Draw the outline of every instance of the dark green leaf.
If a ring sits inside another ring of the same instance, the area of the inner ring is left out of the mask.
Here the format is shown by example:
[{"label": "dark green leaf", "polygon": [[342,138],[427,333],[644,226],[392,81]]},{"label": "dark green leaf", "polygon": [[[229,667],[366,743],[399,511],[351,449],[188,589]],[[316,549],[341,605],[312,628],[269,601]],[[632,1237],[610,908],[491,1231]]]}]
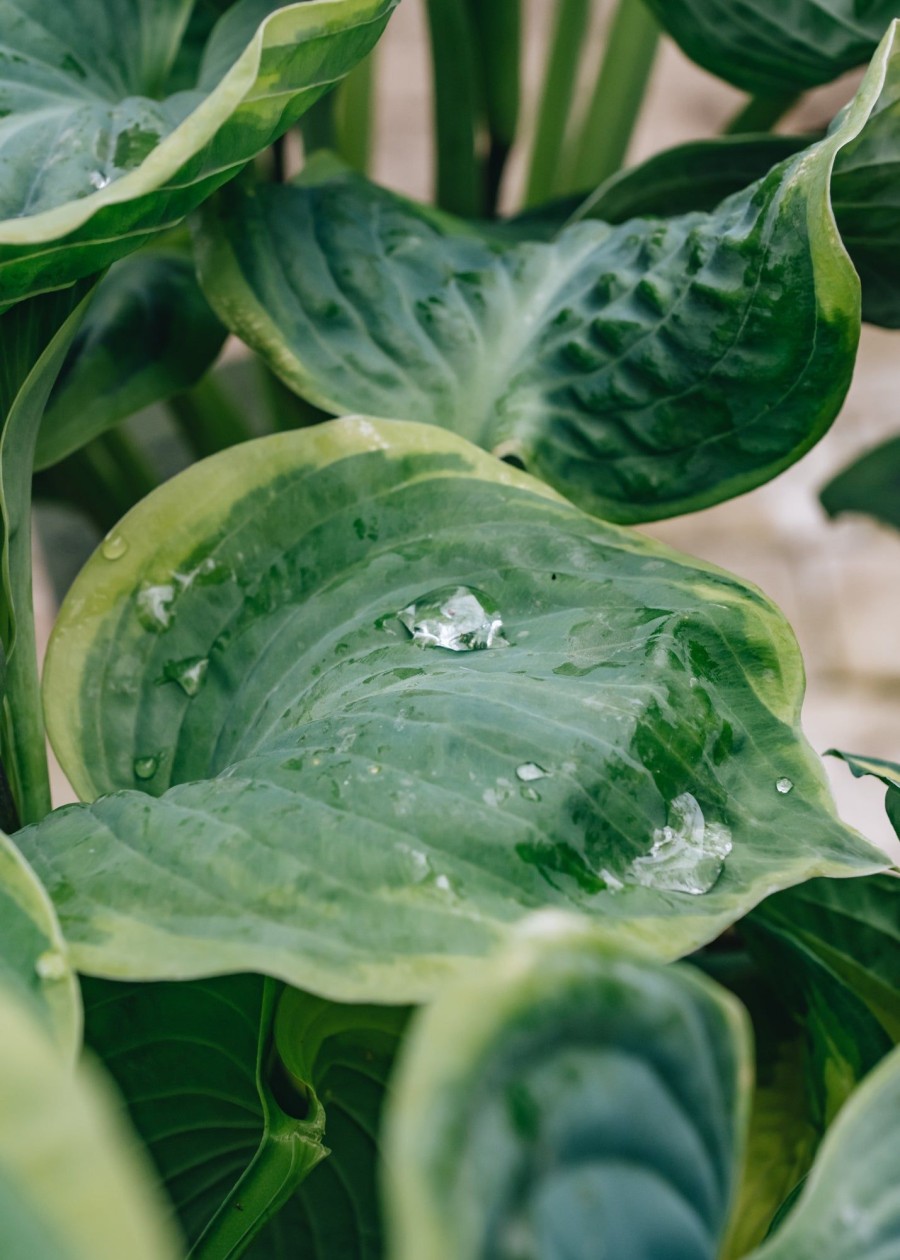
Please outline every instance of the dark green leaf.
[{"label": "dark green leaf", "polygon": [[[266,1121],[261,1087],[271,1116],[284,1107],[308,1114],[306,1120],[281,1112],[280,1129],[311,1132],[321,1162],[309,1182],[304,1180],[241,1254],[261,1260],[331,1260],[346,1255],[364,1260],[381,1255],[379,1216],[375,1187],[376,1136],[386,1077],[406,1014],[395,1009],[334,1006],[290,989],[282,995],[273,1036],[260,1036],[265,981],[248,974],[179,984],[138,985],[86,982],[86,1038],[114,1076],[129,1109],[130,1118],[151,1153],[188,1242],[193,1245],[222,1205],[242,1226],[254,1225],[247,1183],[237,1184],[257,1154]],[[322,1106],[325,1110],[325,1148],[321,1144]]]},{"label": "dark green leaf", "polygon": [[[320,94],[349,71],[372,48],[398,0],[318,0],[284,5],[275,0],[243,0],[229,9],[213,29],[198,65],[177,61],[192,5],[189,0],[158,0],[150,7],[141,0],[37,0],[24,7],[19,0],[0,0],[4,53],[0,66],[0,308],[22,297],[56,287],[98,270],[180,219],[291,125]],[[167,81],[175,65],[177,90],[170,94]],[[198,28],[187,28],[193,42]]]},{"label": "dark green leaf", "polygon": [[[486,950],[526,911],[546,905],[586,907],[668,959],[709,940],[771,891],[817,874],[848,875],[882,869],[886,860],[834,817],[821,765],[798,733],[802,669],[789,628],[763,596],[725,574],[586,516],[543,486],[438,427],[352,418],[244,444],[189,469],[138,505],[90,561],[63,606],[44,676],[56,752],[82,797],[117,793],[59,811],[20,839],[55,900],[80,969],[114,978],[171,979],[252,967],[333,999],[400,1003],[430,997],[443,978]],[[464,649],[466,633],[495,638],[486,651],[425,646],[425,627],[444,604],[445,627]],[[462,624],[473,603],[455,597],[461,587],[481,600],[480,628]]]},{"label": "dark green leaf", "polygon": [[519,1260],[714,1260],[728,1219],[735,1167],[743,1144],[751,1069],[748,1028],[740,1007],[726,992],[687,967],[663,967],[623,955],[580,923],[539,917],[509,949],[443,995],[419,1017],[402,1056],[386,1126],[387,1198],[392,1260],[477,1260],[486,1256]]},{"label": "dark green leaf", "polygon": [[138,410],[190,387],[204,374],[220,350],[226,333],[198,289],[190,256],[172,249],[142,253],[120,262],[100,284],[66,358],[41,423],[34,466],[39,469],[52,465]]},{"label": "dark green leaf", "polygon": [[845,1106],[825,1138],[815,1164],[793,1209],[772,1238],[753,1254],[751,1260],[894,1260],[900,1253],[900,1196],[897,1189],[896,1167],[900,1146],[900,1050],[895,1050],[866,1079]]},{"label": "dark green leaf", "polygon": [[875,776],[886,785],[885,807],[888,816],[896,833],[900,838],[900,766],[896,763],[877,758],[857,755],[833,749],[828,751],[826,755],[836,756],[846,763],[855,777]]},{"label": "dark green leaf", "polygon": [[107,1086],[92,1070],[77,1070],[53,1047],[30,1005],[0,983],[0,1212],[3,1260],[173,1260],[181,1253],[153,1189],[152,1178],[132,1136],[121,1124]]},{"label": "dark green leaf", "polygon": [[646,0],[651,10],[689,57],[708,70],[748,92],[767,96],[789,93],[830,82],[843,73],[869,60],[890,22],[900,14],[896,0],[792,0],[787,4],[768,0]]},{"label": "dark green leaf", "polygon": [[223,321],[248,341],[296,391],[332,412],[357,411],[445,425],[501,456],[511,457],[593,512],[618,520],[646,520],[692,510],[743,492],[792,464],[822,436],[839,410],[852,372],[859,330],[859,284],[834,225],[828,186],[835,154],[863,129],[899,53],[895,31],[879,52],[858,97],[831,136],[772,170],[761,182],[723,202],[716,211],[609,226],[588,220],[565,229],[551,242],[512,242],[474,235],[472,229],[328,166],[295,185],[230,188],[207,210],[198,242],[201,283]]},{"label": "dark green leaf", "polygon": [[869,451],[843,470],[824,487],[820,496],[823,507],[833,517],[848,512],[868,515],[896,529],[900,529],[900,437],[892,439]]}]

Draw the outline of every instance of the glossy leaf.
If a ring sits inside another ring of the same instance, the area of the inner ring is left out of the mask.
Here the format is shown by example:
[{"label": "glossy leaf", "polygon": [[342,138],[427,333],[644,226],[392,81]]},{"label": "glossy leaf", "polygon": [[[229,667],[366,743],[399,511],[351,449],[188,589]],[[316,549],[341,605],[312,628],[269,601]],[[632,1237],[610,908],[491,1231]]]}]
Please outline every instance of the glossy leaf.
[{"label": "glossy leaf", "polygon": [[748,490],[794,462],[822,436],[839,410],[852,372],[859,330],[859,283],[835,228],[828,192],[833,159],[865,126],[900,49],[895,29],[879,52],[855,102],[831,136],[772,170],[762,181],[706,213],[627,223],[615,228],[590,220],[567,227],[551,242],[511,242],[475,231],[327,165],[293,185],[230,188],[207,210],[198,243],[201,284],[221,318],[267,360],[297,392],[332,412],[357,410],[444,425],[534,472],[591,511],[616,520],[648,520],[698,508]]},{"label": "glossy leaf", "polygon": [[583,1260],[715,1260],[729,1212],[735,1167],[743,1142],[751,1068],[749,1032],[741,1009],[728,994],[689,968],[661,966],[625,956],[577,923],[560,923],[538,921],[505,952],[444,994],[418,1018],[402,1057],[386,1131],[388,1216],[392,1260],[472,1260],[484,1256]]},{"label": "glossy leaf", "polygon": [[[389,1008],[337,1007],[293,990],[283,994],[273,1034],[260,1037],[264,984],[260,977],[244,975],[178,984],[135,985],[93,981],[86,983],[87,1041],[102,1057],[123,1094],[132,1120],[155,1162],[189,1244],[194,1245],[218,1210],[247,1226],[255,1225],[245,1183],[237,1184],[256,1156],[265,1122],[261,1088],[271,1117],[280,1111],[278,1100],[295,1107],[306,1093],[306,1120],[280,1112],[278,1144],[285,1146],[285,1132],[307,1133],[320,1161],[309,1181],[304,1180],[241,1254],[263,1260],[351,1256],[364,1260],[380,1255],[380,1225],[375,1183],[376,1136],[386,1077],[406,1013]],[[287,1066],[276,1074],[275,1061]]]},{"label": "glossy leaf", "polygon": [[107,1086],[93,1071],[81,1070],[76,1074],[51,1043],[31,1007],[3,985],[0,989],[0,1173],[0,1217],[3,1222],[3,1260],[147,1260],[173,1260],[181,1254],[155,1195],[149,1169],[139,1157],[133,1137],[122,1125]]},{"label": "glossy leaf", "polygon": [[81,1027],[81,1006],[77,982],[68,960],[67,951],[53,906],[33,872],[11,841],[0,832],[0,986],[13,997],[30,1002],[37,1017],[43,1021],[63,1051],[73,1057],[80,1043]]},{"label": "glossy leaf", "polygon": [[192,41],[187,62],[177,56],[192,7],[189,0],[70,0],[62,7],[54,0],[1,0],[0,11],[5,50],[0,73],[0,306],[102,269],[157,232],[174,224],[290,126],[320,94],[346,74],[373,46],[398,0],[318,0],[284,5],[275,0],[241,0],[222,15],[201,51],[193,42],[198,27],[187,28]]},{"label": "glossy leaf", "polygon": [[[820,763],[798,734],[801,665],[788,626],[760,594],[718,571],[584,515],[543,486],[438,427],[352,418],[248,443],[196,465],[160,488],[126,517],[77,579],[61,612],[45,671],[49,720],[57,753],[82,797],[116,793],[51,815],[19,839],[55,899],[80,969],[114,978],[171,978],[253,968],[333,999],[403,1003],[431,996],[443,979],[492,946],[528,909],[583,906],[669,959],[711,938],[774,889],[818,874],[851,875],[883,868],[886,859],[836,820]],[[493,645],[477,652],[425,645],[442,628]]]},{"label": "glossy leaf", "polygon": [[837,757],[846,763],[855,777],[874,776],[886,785],[885,806],[888,817],[892,824],[896,833],[900,838],[900,767],[897,763],[874,757],[868,757],[836,750],[829,750],[828,755]]},{"label": "glossy leaf", "polygon": [[843,470],[824,487],[819,497],[827,513],[832,517],[847,513],[864,514],[896,529],[900,529],[900,438],[893,438],[866,453]]},{"label": "glossy leaf", "polygon": [[142,253],[118,263],[99,286],[65,360],[42,420],[34,465],[39,469],[52,465],[135,412],[195,384],[218,356],[226,334],[196,285],[192,261],[188,254],[171,249]]},{"label": "glossy leaf", "polygon": [[895,1050],[869,1075],[844,1108],[825,1138],[817,1159],[796,1204],[772,1239],[752,1254],[752,1260],[892,1260],[900,1254],[900,1195],[895,1174],[900,1126],[900,1050]]},{"label": "glossy leaf", "polygon": [[650,8],[687,55],[699,65],[747,92],[763,95],[790,93],[824,84],[869,60],[890,22],[900,15],[897,0],[792,0],[787,4],[769,0],[646,0]]}]

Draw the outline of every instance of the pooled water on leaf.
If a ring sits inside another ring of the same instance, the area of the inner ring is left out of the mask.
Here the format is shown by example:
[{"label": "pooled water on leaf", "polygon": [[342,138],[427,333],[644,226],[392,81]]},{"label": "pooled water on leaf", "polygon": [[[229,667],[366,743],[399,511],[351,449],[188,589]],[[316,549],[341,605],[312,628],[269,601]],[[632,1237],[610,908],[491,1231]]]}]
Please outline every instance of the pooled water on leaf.
[{"label": "pooled water on leaf", "polygon": [[523,763],[516,768],[516,775],[521,782],[531,782],[546,777],[548,772],[535,763]]},{"label": "pooled water on leaf", "polygon": [[626,881],[659,890],[680,892],[696,895],[703,894],[711,889],[721,874],[725,859],[732,850],[731,831],[721,823],[707,823],[700,806],[692,794],[685,792],[672,800],[669,806],[667,824],[653,832],[653,843],[649,853],[633,860],[625,876]]},{"label": "pooled water on leaf", "polygon": [[775,785],[778,792],[783,795],[789,793],[793,788],[794,784],[788,777],[782,777],[777,780]]},{"label": "pooled water on leaf", "polygon": [[178,684],[184,693],[191,698],[195,697],[201,689],[205,681],[209,663],[208,658],[194,656],[175,661],[170,661],[165,664],[163,670],[163,681],[172,681]]},{"label": "pooled water on leaf", "polygon": [[443,648],[458,652],[488,649],[507,645],[502,633],[502,618],[489,599],[481,592],[461,586],[452,587],[448,586],[427,593],[397,613],[397,617],[410,633],[414,642],[422,646]]},{"label": "pooled water on leaf", "polygon": [[136,758],[133,763],[133,771],[136,778],[146,781],[154,777],[159,767],[160,758],[157,754],[148,756]]}]

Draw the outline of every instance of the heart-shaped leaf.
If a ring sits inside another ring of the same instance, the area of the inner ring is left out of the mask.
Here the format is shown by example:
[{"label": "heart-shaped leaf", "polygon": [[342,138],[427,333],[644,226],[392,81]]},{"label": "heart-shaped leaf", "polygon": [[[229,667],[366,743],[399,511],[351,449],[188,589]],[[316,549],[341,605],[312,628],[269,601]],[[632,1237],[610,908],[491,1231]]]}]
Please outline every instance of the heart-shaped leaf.
[{"label": "heart-shaped leaf", "polygon": [[[282,994],[272,1034],[261,977],[244,975],[178,984],[132,984],[86,981],[86,1039],[110,1070],[128,1105],[130,1118],[151,1153],[189,1245],[195,1245],[212,1220],[237,1222],[252,1239],[242,1255],[261,1260],[353,1256],[363,1260],[380,1255],[380,1224],[375,1181],[377,1133],[386,1077],[407,1014],[395,1008],[336,1006],[290,989]],[[289,1133],[308,1138],[310,1152],[317,1161],[314,1177],[297,1185],[277,1213],[264,1223],[251,1187],[261,1180],[270,1188],[276,1185],[272,1170],[259,1168],[260,1140],[285,1150]],[[254,1176],[245,1175],[257,1159]]]},{"label": "heart-shaped leaf", "polygon": [[896,529],[900,529],[900,437],[891,439],[866,453],[842,471],[825,486],[820,495],[822,505],[831,517],[850,512],[868,515]]},{"label": "heart-shaped leaf", "polygon": [[444,994],[420,1016],[403,1051],[386,1128],[388,1220],[392,1260],[472,1260],[484,1256],[584,1260],[714,1260],[727,1221],[735,1168],[743,1141],[752,1068],[747,1023],[738,1002],[700,974],[686,967],[664,967],[622,954],[577,923],[555,922],[540,919],[505,952]]},{"label": "heart-shaped leaf", "polygon": [[699,508],[750,489],[794,462],[822,436],[839,410],[852,372],[859,331],[859,283],[834,224],[829,189],[834,158],[864,127],[900,54],[896,27],[878,52],[856,100],[829,137],[773,169],[764,179],[711,211],[611,227],[590,220],[567,227],[551,242],[508,242],[420,207],[327,164],[295,185],[232,187],[204,210],[204,229],[197,238],[201,283],[222,320],[262,354],[294,389],[331,412],[357,411],[445,425],[535,473],[592,511],[615,520],[648,520]]},{"label": "heart-shaped leaf", "polygon": [[660,22],[692,60],[747,92],[764,95],[789,94],[825,83],[869,60],[890,22],[899,15],[897,0],[796,0],[787,6],[774,0],[717,0],[645,0]]},{"label": "heart-shaped leaf", "polygon": [[752,1260],[893,1260],[900,1252],[900,1198],[897,1193],[895,1170],[900,1149],[900,1050],[895,1050],[869,1075],[845,1106],[825,1138],[818,1157],[795,1205],[772,1239],[752,1254]]},{"label": "heart-shaped leaf", "polygon": [[19,838],[54,898],[80,970],[116,978],[174,978],[251,968],[333,999],[403,1003],[429,997],[443,978],[489,948],[523,913],[545,905],[586,907],[668,959],[710,939],[773,890],[818,874],[848,875],[882,869],[886,860],[835,819],[820,763],[797,731],[802,671],[790,629],[763,596],[723,573],[585,515],[541,485],[439,427],[352,418],[244,444],[196,465],[157,490],[126,518],[76,580],[61,613],[44,674],[50,726],[61,762],[83,798],[113,791],[93,804],[62,809]]},{"label": "heart-shaped leaf", "polygon": [[53,906],[33,872],[13,844],[0,831],[0,987],[31,1002],[39,1018],[43,1019],[62,1049],[73,1057],[80,1043],[81,1029],[81,1005],[77,982],[68,961],[67,951]]},{"label": "heart-shaped leaf", "polygon": [[398,0],[322,0],[285,5],[275,0],[241,0],[222,14],[201,51],[192,38],[207,27],[187,27],[191,40],[187,59],[178,56],[192,7],[190,0],[159,0],[150,7],[142,0],[45,0],[0,0],[0,23],[4,44],[0,77],[0,306],[98,271],[157,232],[178,222],[215,188],[279,136],[328,88],[346,74],[372,48]]},{"label": "heart-shaped leaf", "polygon": [[153,1178],[138,1153],[134,1137],[122,1125],[107,1086],[91,1071],[80,1069],[76,1075],[50,1042],[29,1005],[0,985],[0,1203],[4,1260],[145,1260],[173,1260],[181,1253],[153,1189]]},{"label": "heart-shaped leaf", "polygon": [[131,414],[195,384],[219,354],[226,332],[210,309],[196,283],[192,261],[187,253],[173,248],[142,252],[117,264],[98,287],[62,367],[41,422],[34,464],[40,470],[58,462]]}]

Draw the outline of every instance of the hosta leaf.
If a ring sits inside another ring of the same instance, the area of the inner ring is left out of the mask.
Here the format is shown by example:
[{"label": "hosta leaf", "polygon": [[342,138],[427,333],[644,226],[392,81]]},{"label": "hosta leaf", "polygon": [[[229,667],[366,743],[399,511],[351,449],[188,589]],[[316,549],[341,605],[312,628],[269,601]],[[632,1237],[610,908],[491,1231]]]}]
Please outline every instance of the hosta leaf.
[{"label": "hosta leaf", "polygon": [[[191,9],[190,0],[71,0],[61,7],[55,0],[0,0],[0,25],[4,40],[0,79],[0,306],[99,270],[158,231],[178,222],[215,188],[279,136],[326,89],[346,74],[374,45],[398,0],[319,0],[284,5],[275,0],[239,0],[213,28],[197,64],[179,63],[178,54]],[[167,81],[174,65],[177,73],[171,90]]]},{"label": "hosta leaf", "polygon": [[[387,1073],[406,1014],[393,1008],[334,1006],[293,990],[283,994],[272,1040],[263,1003],[264,983],[260,977],[244,975],[190,982],[135,985],[86,981],[86,1037],[112,1074],[128,1106],[131,1119],[154,1160],[188,1242],[193,1245],[219,1209],[245,1226],[255,1225],[247,1182],[237,1184],[257,1154],[265,1119],[260,1089],[267,1093],[270,1113],[287,1097],[284,1071],[271,1086],[274,1047],[297,1087],[310,1089],[306,1121],[283,1117],[281,1129],[309,1130],[321,1160],[309,1181],[304,1180],[241,1254],[266,1260],[351,1256],[364,1260],[380,1255],[380,1227],[375,1182],[376,1135]],[[326,1146],[321,1146],[323,1105]],[[260,1038],[261,1018],[268,1025]]]},{"label": "hosta leaf", "polygon": [[91,1071],[80,1070],[77,1075],[49,1040],[29,1005],[0,985],[0,1217],[3,1223],[3,1260],[147,1260],[174,1260],[180,1253],[152,1189],[152,1179],[133,1138],[121,1124],[107,1086]]},{"label": "hosta leaf", "polygon": [[[430,996],[442,978],[491,946],[526,911],[546,905],[583,906],[670,958],[711,938],[773,889],[819,874],[848,875],[884,868],[885,859],[834,818],[821,765],[797,732],[802,670],[788,626],[761,595],[718,571],[586,516],[543,486],[439,427],[352,418],[245,444],[194,466],[159,489],[126,517],[77,579],[61,613],[45,672],[50,727],[62,763],[82,797],[134,788],[56,812],[19,839],[55,899],[80,969],[114,978],[172,978],[250,968],[342,1001],[407,1002]],[[480,636],[484,651],[426,646],[444,633],[461,649]]]},{"label": "hosta leaf", "polygon": [[31,869],[12,843],[0,832],[0,985],[5,992],[31,1002],[37,1016],[43,1020],[63,1050],[73,1056],[81,1040],[81,1008],[77,982],[68,961],[66,948],[52,904]]},{"label": "hosta leaf", "polygon": [[676,40],[689,57],[708,70],[748,92],[765,95],[796,92],[828,82],[868,60],[891,21],[900,15],[898,0],[793,0],[786,5],[775,0],[684,0],[679,4],[664,0],[646,1],[668,33]]},{"label": "hosta leaf", "polygon": [[392,1260],[473,1260],[486,1255],[521,1260],[660,1260],[714,1260],[728,1215],[736,1161],[743,1142],[751,1068],[748,1030],[740,1007],[726,992],[689,968],[660,966],[623,955],[579,926],[538,923],[527,936],[447,993],[421,1015],[402,1056],[386,1133],[388,1218]]},{"label": "hosta leaf", "polygon": [[42,421],[38,437],[35,465],[38,469],[52,465],[135,412],[194,384],[206,371],[220,351],[226,333],[198,289],[189,254],[172,249],[141,253],[117,264],[99,286],[65,360]]},{"label": "hosta leaf", "polygon": [[855,777],[874,776],[886,785],[885,806],[887,814],[899,838],[900,836],[900,767],[897,763],[878,758],[858,755],[836,750],[830,750],[827,755],[836,756],[846,763]]},{"label": "hosta leaf", "polygon": [[842,471],[825,486],[820,495],[822,505],[831,517],[847,512],[866,514],[896,529],[900,529],[900,438],[893,438],[866,453]]},{"label": "hosta leaf", "polygon": [[900,1043],[900,878],[887,874],[851,881],[814,880],[770,898],[754,912],[746,927],[767,931],[782,943],[780,970],[802,960],[803,953],[817,960],[865,1004],[892,1040]]},{"label": "hosta leaf", "polygon": [[900,1050],[895,1050],[868,1076],[846,1105],[825,1137],[818,1157],[794,1208],[770,1241],[752,1254],[752,1260],[893,1260],[900,1252],[900,1195],[895,1174],[900,1130]]},{"label": "hosta leaf", "polygon": [[497,454],[514,459],[592,511],[616,520],[652,519],[697,508],[746,491],[793,463],[823,435],[840,408],[852,371],[859,330],[859,283],[835,228],[828,191],[835,154],[863,129],[899,50],[896,28],[879,51],[855,102],[829,137],[775,168],[764,179],[711,211],[610,226],[587,220],[564,229],[553,241],[517,242],[486,236],[346,173],[335,175],[330,165],[293,185],[232,187],[204,211],[205,230],[198,237],[201,283],[222,320],[260,352],[295,390],[331,412],[358,411],[446,425]]}]

